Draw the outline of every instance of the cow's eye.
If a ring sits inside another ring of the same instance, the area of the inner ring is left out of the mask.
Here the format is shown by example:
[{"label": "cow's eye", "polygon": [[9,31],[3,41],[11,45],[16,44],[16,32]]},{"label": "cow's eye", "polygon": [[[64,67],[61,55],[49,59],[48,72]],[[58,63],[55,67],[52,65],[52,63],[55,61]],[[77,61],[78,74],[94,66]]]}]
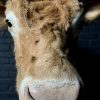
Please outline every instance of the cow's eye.
[{"label": "cow's eye", "polygon": [[12,27],[12,23],[7,19],[6,21],[9,27]]}]

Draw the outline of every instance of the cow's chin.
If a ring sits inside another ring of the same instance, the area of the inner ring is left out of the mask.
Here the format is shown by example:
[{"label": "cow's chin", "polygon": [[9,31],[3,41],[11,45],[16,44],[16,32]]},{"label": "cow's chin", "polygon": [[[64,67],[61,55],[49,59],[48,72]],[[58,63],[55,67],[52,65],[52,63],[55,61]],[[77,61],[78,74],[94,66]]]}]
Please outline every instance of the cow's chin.
[{"label": "cow's chin", "polygon": [[32,97],[34,97],[35,100],[76,100],[79,88],[78,90],[78,87],[75,85],[67,85],[60,88],[58,88],[50,89],[52,88],[48,89],[46,87],[42,89],[38,88],[39,89],[34,89],[30,86],[29,90]]},{"label": "cow's chin", "polygon": [[80,88],[78,80],[73,81],[67,80],[69,81],[65,80],[64,81],[50,80],[52,81],[48,80],[37,80],[37,81],[32,79],[31,77],[28,77],[24,79],[21,83],[20,87],[20,91],[19,91],[21,95],[21,96],[20,100],[76,100],[77,97],[79,92],[79,86]]}]

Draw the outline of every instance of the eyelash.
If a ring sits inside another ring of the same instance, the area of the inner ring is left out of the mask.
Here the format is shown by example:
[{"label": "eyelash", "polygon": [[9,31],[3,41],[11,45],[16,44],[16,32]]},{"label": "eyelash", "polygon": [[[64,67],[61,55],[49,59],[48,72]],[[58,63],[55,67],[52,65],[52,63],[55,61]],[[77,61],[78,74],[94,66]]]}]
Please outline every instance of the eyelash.
[{"label": "eyelash", "polygon": [[9,27],[13,27],[12,26],[11,22],[9,22],[8,18],[6,21]]}]

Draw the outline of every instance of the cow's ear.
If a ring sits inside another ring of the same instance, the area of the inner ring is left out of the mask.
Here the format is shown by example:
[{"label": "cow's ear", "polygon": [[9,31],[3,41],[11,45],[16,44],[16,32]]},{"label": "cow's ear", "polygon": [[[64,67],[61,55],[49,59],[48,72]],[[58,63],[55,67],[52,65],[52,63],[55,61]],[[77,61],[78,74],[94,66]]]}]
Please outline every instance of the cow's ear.
[{"label": "cow's ear", "polygon": [[5,20],[5,13],[4,15],[5,9],[5,3],[3,1],[5,0],[1,0],[0,3],[0,29],[1,29],[6,25]]},{"label": "cow's ear", "polygon": [[[65,7],[70,10],[69,11],[70,16],[69,14],[70,18],[71,27],[74,27],[76,24],[83,11],[82,10],[80,6],[80,4],[78,0],[65,0],[67,1],[65,6],[67,6]],[[67,12],[67,11],[66,10],[66,12]]]},{"label": "cow's ear", "polygon": [[100,4],[98,4],[94,6],[89,9],[85,16],[85,20],[88,22],[90,22],[94,20],[99,17],[100,17]]}]

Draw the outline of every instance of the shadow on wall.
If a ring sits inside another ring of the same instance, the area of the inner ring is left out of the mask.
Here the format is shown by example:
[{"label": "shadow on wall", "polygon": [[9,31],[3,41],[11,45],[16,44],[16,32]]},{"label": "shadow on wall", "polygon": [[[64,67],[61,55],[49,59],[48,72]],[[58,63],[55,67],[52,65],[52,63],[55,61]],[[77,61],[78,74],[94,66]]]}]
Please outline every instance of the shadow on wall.
[{"label": "shadow on wall", "polygon": [[74,60],[73,63],[78,71],[81,77],[83,82],[83,86],[81,86],[80,94],[78,100],[98,100],[99,97],[100,99],[98,91],[100,87],[100,81],[99,83],[100,79],[99,77],[100,75],[100,71],[99,73],[100,69],[99,71],[100,67],[100,56],[96,55],[93,54],[93,55],[86,51],[82,49],[77,49],[77,51],[75,52],[73,52],[71,60]]},{"label": "shadow on wall", "polygon": [[13,50],[13,41],[11,36],[7,29],[7,27],[1,30],[0,31],[0,100],[18,100],[18,99],[15,86],[16,80],[15,81],[16,77],[16,73],[15,62]]},{"label": "shadow on wall", "polygon": [[99,77],[100,75],[100,69],[99,71],[100,67],[100,18],[97,19],[97,20],[92,23],[84,25],[82,31],[79,33],[78,40],[75,42],[74,43],[71,49],[70,48],[69,56],[70,60],[74,66],[75,66],[79,73],[82,78],[84,85],[85,86],[81,86],[81,90],[78,100],[99,100],[100,98],[98,91],[99,91],[100,85],[100,81],[99,83],[100,79]]}]

